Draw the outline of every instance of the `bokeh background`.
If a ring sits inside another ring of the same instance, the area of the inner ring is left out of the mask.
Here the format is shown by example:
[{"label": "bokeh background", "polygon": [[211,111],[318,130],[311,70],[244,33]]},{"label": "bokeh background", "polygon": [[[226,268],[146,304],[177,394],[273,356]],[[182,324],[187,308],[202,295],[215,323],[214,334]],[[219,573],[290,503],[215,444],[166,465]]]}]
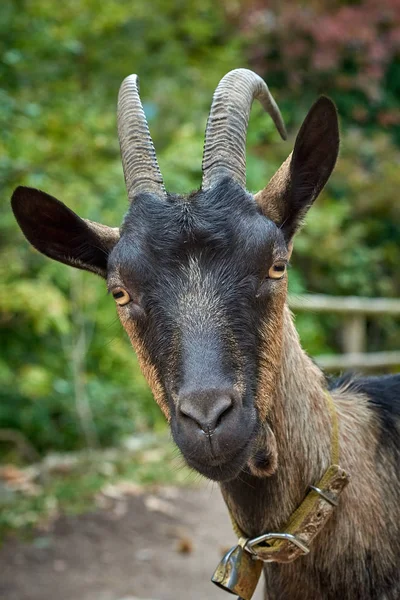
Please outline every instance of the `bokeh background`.
[{"label": "bokeh background", "polygon": [[[288,127],[289,143],[281,142],[271,122],[258,105],[253,107],[248,136],[248,188],[254,192],[263,187],[291,150],[296,133],[308,109],[320,94],[327,94],[336,102],[341,120],[341,153],[333,177],[307,218],[307,224],[297,239],[290,274],[291,293],[399,297],[400,193],[400,7],[398,0],[317,0],[313,1],[205,0],[198,2],[159,0],[67,0],[2,0],[0,7],[0,317],[1,346],[0,369],[0,462],[22,466],[51,452],[115,446],[126,436],[165,431],[164,421],[140,373],[134,354],[116,318],[114,306],[102,280],[43,258],[26,243],[13,218],[8,200],[18,184],[38,187],[61,199],[82,216],[117,227],[127,207],[116,129],[116,97],[120,83],[127,74],[138,72],[141,82],[141,95],[167,188],[173,192],[187,192],[200,186],[204,128],[214,89],[225,72],[240,66],[251,68],[265,78],[281,108]],[[303,344],[311,355],[340,352],[338,318],[333,315],[303,314],[296,318]],[[368,321],[367,351],[399,349],[400,323],[393,316]],[[43,496],[23,500],[18,496],[20,504],[2,511],[0,529],[37,524],[38,515],[49,509]],[[50,491],[58,503],[64,494],[71,505],[74,492],[64,486]],[[108,474],[99,473],[86,484],[88,498]],[[152,481],[166,477],[161,461],[149,476]]]}]

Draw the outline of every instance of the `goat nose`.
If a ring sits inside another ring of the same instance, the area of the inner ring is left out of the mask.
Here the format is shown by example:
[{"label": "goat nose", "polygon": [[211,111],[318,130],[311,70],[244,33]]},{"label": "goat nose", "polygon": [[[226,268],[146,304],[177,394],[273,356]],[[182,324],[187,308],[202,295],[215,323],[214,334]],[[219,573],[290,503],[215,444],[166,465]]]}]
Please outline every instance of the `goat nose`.
[{"label": "goat nose", "polygon": [[223,393],[213,390],[203,392],[194,392],[181,394],[179,398],[179,411],[185,417],[194,421],[203,432],[210,433],[214,431],[220,423],[223,418],[227,415],[233,404],[233,396],[234,392],[230,394],[224,391]]}]

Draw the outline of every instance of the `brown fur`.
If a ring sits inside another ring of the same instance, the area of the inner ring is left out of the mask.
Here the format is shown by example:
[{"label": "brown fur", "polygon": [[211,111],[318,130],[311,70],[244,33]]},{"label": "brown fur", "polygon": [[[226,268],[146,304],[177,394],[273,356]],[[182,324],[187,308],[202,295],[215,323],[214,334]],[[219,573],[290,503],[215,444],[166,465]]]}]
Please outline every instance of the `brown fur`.
[{"label": "brown fur", "polygon": [[170,411],[165,396],[164,390],[156,369],[154,365],[151,361],[148,352],[143,343],[138,333],[136,323],[131,319],[125,317],[125,312],[120,309],[118,311],[121,322],[125,329],[136,352],[142,372],[148,383],[155,399],[169,422],[170,418]]},{"label": "brown fur", "polygon": [[270,309],[264,318],[260,333],[260,358],[256,398],[256,404],[260,417],[261,421],[265,421],[270,409],[276,383],[276,379],[281,361],[282,349],[283,313],[283,307],[285,302],[287,291],[287,283],[285,280],[273,293],[273,298],[271,298]]},{"label": "brown fur", "polygon": [[255,195],[256,200],[265,215],[277,224],[282,224],[284,203],[281,200],[287,196],[290,189],[290,167],[293,153],[291,153],[271,179],[266,187]]},{"label": "brown fur", "polygon": [[[360,569],[364,569],[365,556],[370,553],[385,557],[382,571],[396,559],[391,554],[387,526],[398,499],[390,496],[390,482],[396,479],[395,467],[388,462],[384,471],[377,472],[376,453],[378,443],[379,427],[373,413],[368,409],[366,397],[344,389],[332,393],[339,417],[340,433],[341,466],[351,475],[351,482],[343,493],[335,515],[314,542],[311,554],[288,565],[265,565],[265,573],[269,600],[321,599],[331,597],[323,594],[316,571],[329,573],[332,580],[343,586],[346,573],[343,558],[350,555]],[[279,531],[303,499],[310,484],[316,484],[331,462],[331,423],[324,390],[326,386],[323,374],[301,348],[289,311],[285,307],[284,316],[282,358],[273,396],[270,401],[269,412],[272,430],[275,437],[279,464],[272,476],[261,479],[252,477],[242,478],[242,482],[225,483],[221,486],[225,500],[242,530],[252,537],[267,531]],[[270,390],[268,381],[266,394],[269,398]]]}]

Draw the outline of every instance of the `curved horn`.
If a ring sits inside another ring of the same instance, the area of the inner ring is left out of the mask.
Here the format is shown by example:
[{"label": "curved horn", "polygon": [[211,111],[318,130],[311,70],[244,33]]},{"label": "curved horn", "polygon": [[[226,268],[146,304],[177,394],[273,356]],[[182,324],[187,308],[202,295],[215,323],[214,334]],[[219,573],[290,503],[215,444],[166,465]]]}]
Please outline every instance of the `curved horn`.
[{"label": "curved horn", "polygon": [[284,123],[280,112],[265,82],[255,73],[246,69],[236,69],[225,75],[219,84],[214,94],[206,129],[202,167],[203,171],[202,190],[208,189],[224,176],[231,176],[244,187],[246,183],[246,137],[250,111],[253,100],[257,98],[272,118],[282,138],[286,139],[287,135]]},{"label": "curved horn", "polygon": [[155,151],[139,95],[139,83],[137,75],[129,75],[121,85],[118,98],[118,133],[125,179],[129,200],[132,200],[133,196],[141,192],[153,192],[161,196],[166,194],[161,173],[158,165]]}]

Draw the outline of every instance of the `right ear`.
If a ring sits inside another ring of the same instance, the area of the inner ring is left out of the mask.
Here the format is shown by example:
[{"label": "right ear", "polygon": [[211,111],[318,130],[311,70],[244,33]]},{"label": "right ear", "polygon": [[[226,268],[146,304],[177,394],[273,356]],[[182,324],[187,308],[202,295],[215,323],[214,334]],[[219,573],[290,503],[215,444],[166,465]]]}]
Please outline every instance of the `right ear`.
[{"label": "right ear", "polygon": [[335,165],[339,149],[339,129],[336,109],[332,101],[325,97],[321,97],[313,105],[305,119],[297,137],[293,152],[274,175],[265,189],[256,194],[255,198],[263,213],[280,227],[289,243],[300,226],[307,212],[325,185]]},{"label": "right ear", "polygon": [[107,274],[107,263],[109,254],[119,239],[119,229],[109,227],[81,218],[77,215],[64,204],[53,197],[39,190],[20,186],[14,191],[11,202],[13,212],[18,223],[27,240],[39,251],[49,257],[65,264],[93,272],[105,278]]}]

